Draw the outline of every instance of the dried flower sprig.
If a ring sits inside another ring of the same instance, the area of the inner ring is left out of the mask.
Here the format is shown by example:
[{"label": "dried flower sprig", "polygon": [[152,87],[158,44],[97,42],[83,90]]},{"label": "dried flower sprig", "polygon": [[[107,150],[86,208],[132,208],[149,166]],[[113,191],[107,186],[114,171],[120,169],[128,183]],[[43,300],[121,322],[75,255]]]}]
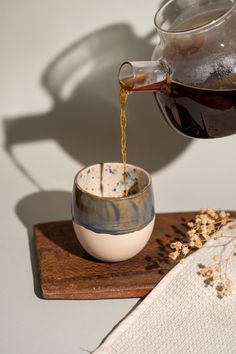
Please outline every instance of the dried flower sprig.
[{"label": "dried flower sprig", "polygon": [[[191,250],[202,247],[206,241],[212,239],[216,240],[222,237],[228,237],[219,229],[223,226],[234,220],[230,218],[230,213],[223,211],[216,211],[211,208],[205,209],[202,208],[199,214],[196,216],[194,221],[188,222],[187,226],[190,229],[187,231],[188,241],[184,242],[178,241],[174,242],[169,246],[174,250],[168,256],[174,260],[179,256],[185,257]],[[229,260],[236,248],[236,244],[229,255],[224,259],[220,259],[218,255],[213,257],[214,264],[208,267],[199,264],[199,274],[203,277],[205,286],[214,286],[217,292],[217,297],[220,298],[231,295],[233,283],[227,276],[227,269]],[[230,225],[230,229],[236,228],[236,223]]]},{"label": "dried flower sprig", "polygon": [[[232,294],[232,290],[233,284],[232,280],[228,278],[227,273],[227,265],[229,258],[227,258],[224,263],[224,261],[221,262],[218,256],[214,256],[213,258],[214,264],[206,268],[205,266],[201,265],[199,265],[199,270],[198,274],[204,277],[204,283],[206,287],[208,286],[215,287],[217,293],[217,297],[221,299],[225,296],[229,296]],[[225,272],[221,272],[224,265],[225,262]]]}]

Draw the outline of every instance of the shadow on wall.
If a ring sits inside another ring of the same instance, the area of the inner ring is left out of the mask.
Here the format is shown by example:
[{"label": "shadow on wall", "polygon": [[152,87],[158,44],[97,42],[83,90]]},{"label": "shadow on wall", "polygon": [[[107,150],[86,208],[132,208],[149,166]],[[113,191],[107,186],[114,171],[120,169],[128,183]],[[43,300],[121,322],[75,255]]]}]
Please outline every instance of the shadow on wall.
[{"label": "shadow on wall", "polygon": [[[4,120],[6,150],[13,156],[12,151],[13,146],[19,143],[49,139],[55,140],[70,156],[84,165],[105,161],[121,161],[120,149],[119,100],[118,69],[123,60],[148,60],[151,56],[153,49],[151,42],[157,31],[150,32],[146,37],[138,37],[128,24],[117,24],[99,30],[80,40],[62,52],[48,67],[43,74],[42,83],[53,100],[53,107],[49,112],[38,115],[12,118]],[[127,130],[128,162],[142,166],[151,172],[157,171],[177,157],[188,145],[192,141],[173,132],[164,120],[151,93],[130,95],[128,102]],[[22,172],[28,173],[22,167]]]},{"label": "shadow on wall", "polygon": [[16,215],[18,216],[22,223],[26,228],[28,232],[28,239],[30,251],[31,263],[33,277],[34,283],[34,292],[40,299],[42,296],[40,289],[40,285],[36,259],[35,252],[35,247],[33,233],[33,227],[35,224],[48,222],[62,220],[71,218],[70,213],[70,207],[71,193],[64,191],[40,191],[25,197],[18,202],[15,208]]},{"label": "shadow on wall", "polygon": [[[154,31],[143,38],[138,37],[126,23],[107,27],[90,34],[61,53],[49,66],[45,71],[42,78],[42,83],[53,100],[53,107],[49,112],[30,116],[9,118],[4,121],[5,137],[5,148],[24,175],[28,178],[40,189],[40,182],[34,181],[27,170],[13,157],[13,147],[19,143],[41,141],[48,139],[53,139],[73,158],[82,164],[87,165],[103,161],[121,161],[121,155],[119,113],[119,97],[118,72],[120,64],[125,60],[146,60],[150,58],[153,50],[151,42],[157,31]],[[152,94],[137,94],[129,96],[127,123],[128,162],[139,165],[151,172],[157,171],[175,159],[187,146],[192,141],[179,135],[172,131],[162,117]],[[16,205],[16,214],[28,230],[32,269],[34,277],[35,293],[40,297],[38,278],[36,268],[32,227],[37,223],[70,218],[70,193],[61,191],[41,191],[22,198]]]}]

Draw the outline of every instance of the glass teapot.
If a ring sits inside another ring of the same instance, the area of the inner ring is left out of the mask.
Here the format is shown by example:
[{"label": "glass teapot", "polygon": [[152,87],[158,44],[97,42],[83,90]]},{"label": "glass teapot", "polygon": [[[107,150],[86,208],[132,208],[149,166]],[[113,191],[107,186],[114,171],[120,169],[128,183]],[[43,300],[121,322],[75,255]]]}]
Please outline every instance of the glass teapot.
[{"label": "glass teapot", "polygon": [[131,92],[140,91],[153,91],[160,108],[168,123],[179,132],[187,136],[197,138],[213,138],[236,134],[236,0],[170,0],[159,9],[155,17],[155,23],[159,36],[159,42],[153,53],[151,61],[143,62],[124,62],[121,66],[119,74],[119,80],[122,87]]}]

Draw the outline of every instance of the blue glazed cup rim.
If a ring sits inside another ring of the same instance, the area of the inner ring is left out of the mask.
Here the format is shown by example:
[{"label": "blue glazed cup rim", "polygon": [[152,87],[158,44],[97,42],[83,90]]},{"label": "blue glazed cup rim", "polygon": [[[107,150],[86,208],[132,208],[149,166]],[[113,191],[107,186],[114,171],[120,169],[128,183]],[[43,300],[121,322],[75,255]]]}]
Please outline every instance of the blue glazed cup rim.
[{"label": "blue glazed cup rim", "polygon": [[140,171],[144,172],[148,179],[148,182],[144,188],[140,191],[139,192],[129,196],[116,197],[112,197],[98,196],[87,191],[81,187],[78,183],[78,176],[85,170],[93,167],[100,164],[116,164],[123,165],[123,163],[121,162],[105,162],[101,163],[97,163],[89,166],[86,166],[77,172],[74,178],[74,186],[83,193],[97,199],[108,200],[125,200],[134,199],[142,195],[143,194],[151,187],[152,183],[152,178],[150,174],[144,169],[138,166],[131,164],[127,163],[127,166],[138,169]]}]

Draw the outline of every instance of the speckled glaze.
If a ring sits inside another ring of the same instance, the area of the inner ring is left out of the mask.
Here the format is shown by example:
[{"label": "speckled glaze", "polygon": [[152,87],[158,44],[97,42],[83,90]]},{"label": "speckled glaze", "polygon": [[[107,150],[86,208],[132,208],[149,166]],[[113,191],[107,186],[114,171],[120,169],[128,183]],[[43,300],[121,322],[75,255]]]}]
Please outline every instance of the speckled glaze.
[{"label": "speckled glaze", "polygon": [[[150,175],[144,170],[136,166],[131,165],[127,165],[127,176],[126,189],[129,190],[129,197],[124,197],[123,163],[103,163],[88,167],[80,171],[75,177],[72,196],[72,218],[75,231],[80,242],[87,252],[100,259],[108,261],[117,261],[130,258],[139,252],[146,244],[151,234],[155,218],[153,195]],[[112,237],[113,238],[114,246],[119,249],[117,242],[120,243],[120,249],[114,257],[108,255],[111,248]],[[138,232],[143,230],[143,234],[139,232],[139,240],[132,236]],[[131,252],[124,252],[124,247],[129,247]],[[101,252],[96,252],[99,248]]]}]

